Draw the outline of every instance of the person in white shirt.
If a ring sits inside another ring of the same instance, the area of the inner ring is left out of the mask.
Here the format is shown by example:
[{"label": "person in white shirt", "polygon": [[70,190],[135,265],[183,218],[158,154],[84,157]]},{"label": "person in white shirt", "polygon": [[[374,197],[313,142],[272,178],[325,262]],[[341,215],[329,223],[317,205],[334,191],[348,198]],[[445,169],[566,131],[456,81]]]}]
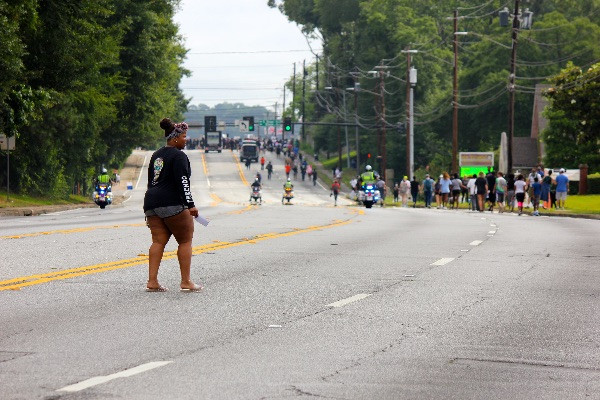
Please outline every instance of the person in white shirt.
[{"label": "person in white shirt", "polygon": [[477,176],[476,174],[473,174],[472,178],[468,180],[467,187],[469,193],[471,205],[471,210],[473,211],[477,211],[478,209],[477,195],[477,191],[475,183]]},{"label": "person in white shirt", "polygon": [[527,189],[528,185],[524,180],[523,174],[519,174],[514,184],[515,186],[515,194],[517,201],[518,209],[519,211],[518,215],[521,215],[523,210],[523,206],[525,199],[525,193]]}]

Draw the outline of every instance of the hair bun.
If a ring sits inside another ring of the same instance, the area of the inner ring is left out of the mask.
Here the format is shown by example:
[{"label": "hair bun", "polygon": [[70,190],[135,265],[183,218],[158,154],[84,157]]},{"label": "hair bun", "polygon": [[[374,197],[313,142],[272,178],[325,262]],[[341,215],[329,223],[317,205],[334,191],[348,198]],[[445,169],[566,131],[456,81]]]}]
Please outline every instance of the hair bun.
[{"label": "hair bun", "polygon": [[173,122],[168,118],[163,118],[160,122],[160,127],[167,132],[172,130],[174,126]]}]

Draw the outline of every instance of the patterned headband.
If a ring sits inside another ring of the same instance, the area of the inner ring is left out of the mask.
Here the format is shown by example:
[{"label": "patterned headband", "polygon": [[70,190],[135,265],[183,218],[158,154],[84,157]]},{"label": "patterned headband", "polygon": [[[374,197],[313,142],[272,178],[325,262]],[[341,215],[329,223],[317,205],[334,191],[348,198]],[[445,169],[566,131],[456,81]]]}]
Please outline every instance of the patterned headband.
[{"label": "patterned headband", "polygon": [[182,123],[178,123],[174,124],[174,130],[166,137],[167,141],[176,137],[177,137],[188,130],[188,124],[184,122],[180,122]]}]

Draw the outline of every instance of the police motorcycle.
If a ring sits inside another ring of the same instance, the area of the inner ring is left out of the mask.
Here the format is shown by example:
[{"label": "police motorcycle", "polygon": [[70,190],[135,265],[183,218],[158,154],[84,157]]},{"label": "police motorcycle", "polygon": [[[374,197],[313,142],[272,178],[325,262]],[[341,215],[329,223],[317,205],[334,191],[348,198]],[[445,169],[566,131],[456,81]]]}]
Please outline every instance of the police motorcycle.
[{"label": "police motorcycle", "polygon": [[93,193],[93,199],[95,203],[103,209],[108,205],[112,204],[113,197],[110,184],[108,183],[97,183],[95,190]]},{"label": "police motorcycle", "polygon": [[262,204],[262,199],[260,187],[258,186],[252,186],[251,189],[250,199],[250,203],[258,204]]},{"label": "police motorcycle", "polygon": [[[371,172],[371,176],[367,182],[362,184],[358,192],[357,200],[361,203],[364,204],[366,208],[372,208],[373,204],[379,203],[381,195],[374,182],[369,180],[373,178],[373,174]],[[372,166],[368,165],[365,168],[368,173],[372,170]]]},{"label": "police motorcycle", "polygon": [[284,193],[282,197],[282,203],[283,205],[285,200],[288,204],[292,204],[290,202],[294,197],[294,193],[292,188],[285,188],[284,191]]},{"label": "police motorcycle", "polygon": [[377,204],[380,200],[380,191],[376,188],[375,184],[367,183],[368,184],[362,185],[361,189],[358,194],[358,201],[365,205],[366,208],[372,208],[373,204]]},{"label": "police motorcycle", "polygon": [[[283,205],[286,200],[287,202],[287,204],[291,204],[290,202],[294,197],[293,186],[287,187],[284,185],[284,192],[282,198],[282,203]],[[292,181],[288,178],[287,181],[289,183]]]}]

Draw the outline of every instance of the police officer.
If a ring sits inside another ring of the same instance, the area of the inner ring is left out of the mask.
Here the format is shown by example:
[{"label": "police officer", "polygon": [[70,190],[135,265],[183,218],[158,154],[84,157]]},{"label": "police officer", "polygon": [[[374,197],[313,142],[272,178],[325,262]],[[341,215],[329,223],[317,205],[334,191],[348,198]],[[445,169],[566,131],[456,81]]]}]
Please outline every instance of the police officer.
[{"label": "police officer", "polygon": [[360,176],[361,184],[360,186],[363,186],[367,184],[374,184],[375,182],[375,175],[372,170],[372,168],[370,165],[366,165],[365,170]]}]

